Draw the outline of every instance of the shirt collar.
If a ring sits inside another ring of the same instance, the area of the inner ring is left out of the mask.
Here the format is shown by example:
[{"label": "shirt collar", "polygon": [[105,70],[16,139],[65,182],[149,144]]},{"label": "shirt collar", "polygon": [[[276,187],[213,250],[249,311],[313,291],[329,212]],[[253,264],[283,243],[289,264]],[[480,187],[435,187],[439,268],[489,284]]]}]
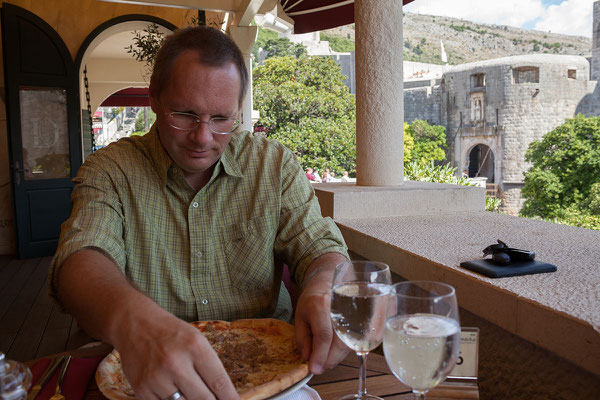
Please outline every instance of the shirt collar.
[{"label": "shirt collar", "polygon": [[[160,142],[158,134],[158,128],[155,123],[145,136],[148,141],[148,147],[151,157],[155,163],[155,167],[161,180],[161,185],[166,185],[168,171],[172,167],[176,167],[176,165],[166,151]],[[236,159],[236,144],[241,133],[234,133],[232,138],[227,147],[218,161],[214,172],[218,172],[222,169],[227,174],[236,177],[243,177],[239,163]]]}]

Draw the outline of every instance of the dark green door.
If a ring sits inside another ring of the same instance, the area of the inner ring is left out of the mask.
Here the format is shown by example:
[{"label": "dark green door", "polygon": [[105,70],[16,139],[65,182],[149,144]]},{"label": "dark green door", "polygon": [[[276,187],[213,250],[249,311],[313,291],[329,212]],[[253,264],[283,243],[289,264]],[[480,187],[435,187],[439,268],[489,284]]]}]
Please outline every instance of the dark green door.
[{"label": "dark green door", "polygon": [[73,185],[71,180],[81,164],[81,148],[77,73],[67,47],[53,28],[41,19],[28,11],[14,5],[2,3],[2,39],[4,58],[8,134],[9,138],[13,208],[18,256],[24,258],[52,255],[56,249],[61,223],[67,219],[70,213],[70,195]]}]

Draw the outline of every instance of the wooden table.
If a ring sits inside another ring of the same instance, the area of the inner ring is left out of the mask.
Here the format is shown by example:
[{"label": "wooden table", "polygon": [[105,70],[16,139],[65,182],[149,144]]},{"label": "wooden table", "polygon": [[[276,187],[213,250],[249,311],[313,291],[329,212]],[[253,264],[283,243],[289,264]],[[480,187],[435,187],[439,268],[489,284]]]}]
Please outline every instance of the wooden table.
[{"label": "wooden table", "polygon": [[[342,395],[356,393],[358,389],[358,361],[356,355],[351,354],[334,369],[328,370],[321,375],[313,377],[307,384],[317,391],[323,400],[338,400]],[[367,365],[367,387],[368,393],[380,396],[385,396],[385,400],[412,400],[413,396],[409,388],[397,380],[388,368],[383,356],[373,353],[368,356]],[[455,384],[445,382],[427,393],[427,399],[431,400],[438,399],[479,399],[478,387],[474,384]],[[112,350],[112,346],[105,344],[99,344],[93,346],[82,348],[64,353],[77,357],[90,357],[107,354]],[[94,379],[91,380],[83,400],[107,400],[98,389]]]}]

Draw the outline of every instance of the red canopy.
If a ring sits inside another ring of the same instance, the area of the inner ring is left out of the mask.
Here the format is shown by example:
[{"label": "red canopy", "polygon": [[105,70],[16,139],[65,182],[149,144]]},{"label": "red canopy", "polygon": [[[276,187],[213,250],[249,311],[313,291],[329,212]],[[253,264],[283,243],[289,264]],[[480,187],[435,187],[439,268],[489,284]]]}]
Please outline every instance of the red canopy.
[{"label": "red canopy", "polygon": [[[294,21],[294,33],[299,34],[334,28],[340,26],[351,24],[354,22],[354,0],[349,0],[280,0],[284,10]],[[415,0],[403,0],[403,5],[405,5]]]},{"label": "red canopy", "polygon": [[148,88],[126,88],[114,93],[106,99],[104,101],[100,106],[105,107],[117,107],[128,106],[139,107],[150,106],[148,94]]}]

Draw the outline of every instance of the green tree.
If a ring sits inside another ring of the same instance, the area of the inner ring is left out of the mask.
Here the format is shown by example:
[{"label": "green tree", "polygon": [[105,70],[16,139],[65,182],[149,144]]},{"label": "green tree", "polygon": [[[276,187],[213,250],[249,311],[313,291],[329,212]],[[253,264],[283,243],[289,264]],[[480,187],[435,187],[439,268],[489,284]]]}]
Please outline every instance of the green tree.
[{"label": "green tree", "polygon": [[532,142],[527,150],[525,159],[533,164],[525,176],[525,184],[522,190],[522,195],[526,199],[520,215],[531,217],[538,216],[544,218],[564,218],[567,209],[572,214],[576,212],[592,215],[597,212],[598,192],[598,185],[600,181],[600,117],[586,117],[580,114],[564,123],[545,135],[541,140]]},{"label": "green tree", "polygon": [[274,39],[269,39],[265,42],[265,46],[263,49],[266,54],[266,59],[274,57],[278,57],[293,56],[297,58],[307,54],[306,49],[303,45],[299,43],[295,43],[291,42],[288,38],[278,38]]},{"label": "green tree", "polygon": [[289,56],[269,59],[255,70],[253,76],[254,82],[254,106],[260,113],[260,118],[256,124],[256,131],[263,131],[266,136],[280,141],[294,152],[303,166],[320,169],[329,168],[339,176],[345,171],[355,175],[356,163],[355,130],[355,102],[347,87],[343,82],[346,78],[341,72],[341,68],[330,57],[305,57],[297,58]]},{"label": "green tree", "polygon": [[423,163],[427,163],[433,161],[443,161],[446,157],[445,151],[446,147],[446,140],[445,127],[437,125],[431,125],[425,121],[421,120],[415,120],[408,126],[408,132],[414,141],[414,147],[412,150],[410,160],[418,161]]},{"label": "green tree", "polygon": [[323,41],[328,41],[330,47],[333,51],[340,52],[351,52],[355,50],[355,44],[351,39],[321,33],[319,38]]},{"label": "green tree", "polygon": [[156,114],[148,107],[139,112],[136,118],[135,125],[135,132],[146,132],[147,130],[145,124],[145,113],[147,113],[148,127],[149,127],[155,122],[156,118]]},{"label": "green tree", "polygon": [[264,29],[258,26],[258,33],[254,45],[252,52],[253,58],[253,69],[257,68],[260,54],[259,55],[260,50],[265,48],[267,40],[274,40],[278,38],[278,34],[274,31],[268,29]]}]

